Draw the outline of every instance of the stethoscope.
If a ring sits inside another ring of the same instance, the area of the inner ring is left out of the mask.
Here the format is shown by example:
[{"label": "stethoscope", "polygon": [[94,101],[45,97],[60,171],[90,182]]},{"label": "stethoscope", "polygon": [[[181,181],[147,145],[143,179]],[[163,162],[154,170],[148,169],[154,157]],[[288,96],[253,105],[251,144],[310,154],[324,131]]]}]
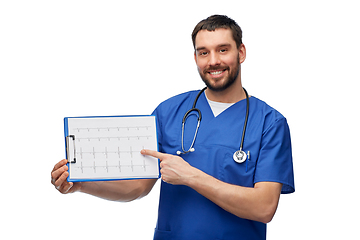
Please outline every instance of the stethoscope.
[{"label": "stethoscope", "polygon": [[[201,112],[197,107],[196,109],[196,104],[201,94],[205,91],[207,87],[205,87],[198,93],[194,101],[192,108],[186,112],[182,120],[182,137],[181,139],[182,151],[176,151],[177,155],[185,154],[190,152],[194,152],[195,150],[193,146],[194,146],[195,141],[198,131],[202,117]],[[197,125],[192,143],[187,151],[184,148],[184,128],[186,120],[191,114],[194,114],[194,112],[197,112],[198,119],[197,120]],[[234,161],[238,163],[242,163],[246,161],[247,157],[251,158],[250,157],[250,152],[249,150],[247,154],[242,150],[243,146],[246,128],[248,120],[249,110],[249,97],[247,92],[244,87],[243,89],[246,95],[246,100],[247,104],[246,109],[246,113],[244,125],[242,135],[240,147],[240,149],[236,151],[233,155],[233,157]]]}]

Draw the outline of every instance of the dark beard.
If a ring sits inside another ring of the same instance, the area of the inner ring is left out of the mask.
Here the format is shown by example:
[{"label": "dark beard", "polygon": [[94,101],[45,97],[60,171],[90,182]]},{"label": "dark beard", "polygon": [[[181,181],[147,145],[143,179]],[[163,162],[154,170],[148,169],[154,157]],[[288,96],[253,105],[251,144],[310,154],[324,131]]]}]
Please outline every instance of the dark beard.
[{"label": "dark beard", "polygon": [[[240,59],[238,56],[238,66],[229,76],[226,80],[223,85],[216,87],[212,85],[211,84],[209,80],[205,77],[205,72],[209,71],[210,70],[219,70],[216,67],[208,69],[205,70],[204,75],[200,74],[201,77],[203,81],[209,89],[216,92],[220,92],[227,89],[228,88],[235,82],[239,74],[240,70]],[[226,71],[230,71],[228,67]],[[224,69],[223,67],[222,69]]]}]

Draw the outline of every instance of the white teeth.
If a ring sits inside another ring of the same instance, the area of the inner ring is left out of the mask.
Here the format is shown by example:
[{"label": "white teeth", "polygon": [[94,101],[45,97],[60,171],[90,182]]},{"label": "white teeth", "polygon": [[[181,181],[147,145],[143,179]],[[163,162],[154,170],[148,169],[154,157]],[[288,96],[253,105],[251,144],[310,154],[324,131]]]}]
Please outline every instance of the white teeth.
[{"label": "white teeth", "polygon": [[218,71],[214,72],[210,72],[211,75],[218,75],[222,73],[224,71]]}]

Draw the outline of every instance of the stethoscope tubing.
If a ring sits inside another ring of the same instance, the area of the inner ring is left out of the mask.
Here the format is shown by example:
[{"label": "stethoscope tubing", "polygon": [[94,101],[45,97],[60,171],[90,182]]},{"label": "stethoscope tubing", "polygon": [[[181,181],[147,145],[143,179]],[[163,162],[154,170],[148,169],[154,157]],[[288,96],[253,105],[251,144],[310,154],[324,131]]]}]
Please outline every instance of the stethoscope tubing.
[{"label": "stethoscope tubing", "polygon": [[[185,154],[190,152],[194,152],[195,150],[193,147],[195,142],[198,131],[202,117],[201,112],[196,106],[198,100],[200,96],[207,88],[208,87],[205,87],[198,93],[194,101],[192,108],[186,112],[182,120],[182,132],[181,141],[182,153],[181,151],[177,151],[177,155]],[[195,111],[198,113],[198,120],[197,125],[192,143],[191,144],[189,150],[186,151],[184,148],[184,134],[185,122],[188,116]],[[246,153],[242,150],[245,136],[249,113],[249,97],[247,92],[245,88],[242,89],[244,90],[246,97],[246,113],[244,125],[242,133],[241,141],[240,146],[240,150],[236,151],[233,156],[235,162],[240,163],[244,162],[245,161],[247,157]],[[250,155],[249,151],[248,150],[248,155]]]},{"label": "stethoscope tubing", "polygon": [[243,129],[241,141],[240,147],[240,151],[242,150],[244,141],[245,134],[248,120],[249,110],[249,97],[247,92],[245,88],[243,88],[244,92],[245,92],[247,104],[246,109],[246,115],[244,124]]}]

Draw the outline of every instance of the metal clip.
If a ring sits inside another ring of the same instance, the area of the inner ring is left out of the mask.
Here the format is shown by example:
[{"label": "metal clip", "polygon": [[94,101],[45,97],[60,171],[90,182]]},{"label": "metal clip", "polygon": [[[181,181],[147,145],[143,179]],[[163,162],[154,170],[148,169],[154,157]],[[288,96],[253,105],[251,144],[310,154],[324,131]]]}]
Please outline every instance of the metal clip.
[{"label": "metal clip", "polygon": [[[70,135],[66,137],[66,148],[67,158],[69,163],[76,163],[76,154],[75,141],[75,137],[74,135]],[[72,140],[72,144],[70,143]]]}]

